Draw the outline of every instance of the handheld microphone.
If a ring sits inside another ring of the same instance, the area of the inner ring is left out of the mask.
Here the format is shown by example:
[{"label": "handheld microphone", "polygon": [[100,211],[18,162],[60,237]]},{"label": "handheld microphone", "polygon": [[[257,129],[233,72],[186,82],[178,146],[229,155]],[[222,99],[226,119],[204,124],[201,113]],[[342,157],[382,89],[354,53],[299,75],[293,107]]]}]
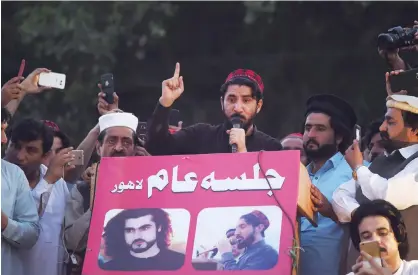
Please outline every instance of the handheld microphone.
[{"label": "handheld microphone", "polygon": [[[240,119],[240,115],[238,114],[234,114],[231,118],[232,129],[233,128],[238,128],[238,129],[242,128],[241,120]],[[232,153],[236,153],[237,151],[237,146],[236,144],[232,144],[231,147],[231,151]]]},{"label": "handheld microphone", "polygon": [[[217,247],[213,247],[215,248],[199,253],[198,251],[197,253],[197,257],[201,255],[206,253],[213,252],[213,254],[211,256],[212,259],[218,252],[218,248]],[[230,244],[232,245],[236,245],[238,242],[239,241],[235,238],[233,238],[229,240]]]}]

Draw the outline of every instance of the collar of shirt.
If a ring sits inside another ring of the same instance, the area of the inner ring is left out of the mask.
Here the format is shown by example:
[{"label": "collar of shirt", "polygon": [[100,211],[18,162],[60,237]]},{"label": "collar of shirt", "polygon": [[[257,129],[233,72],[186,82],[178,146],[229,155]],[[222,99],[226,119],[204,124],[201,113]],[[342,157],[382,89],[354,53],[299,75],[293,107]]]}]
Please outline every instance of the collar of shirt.
[{"label": "collar of shirt", "polygon": [[392,275],[401,275],[403,271],[404,267],[404,262],[402,259],[399,269]]},{"label": "collar of shirt", "polygon": [[[344,160],[344,156],[340,153],[342,152],[337,152],[336,154],[326,161],[324,165],[317,171],[317,173],[321,171],[321,172],[325,172],[331,169],[336,167]],[[312,163],[310,163],[307,167],[308,172],[310,176],[314,176],[314,174],[312,172]]]},{"label": "collar of shirt", "polygon": [[[399,149],[400,154],[406,159],[413,155],[414,153],[418,151],[418,144],[413,144],[415,145],[412,145]],[[388,156],[396,152],[396,150],[389,154],[385,151],[384,154],[386,156]]]}]

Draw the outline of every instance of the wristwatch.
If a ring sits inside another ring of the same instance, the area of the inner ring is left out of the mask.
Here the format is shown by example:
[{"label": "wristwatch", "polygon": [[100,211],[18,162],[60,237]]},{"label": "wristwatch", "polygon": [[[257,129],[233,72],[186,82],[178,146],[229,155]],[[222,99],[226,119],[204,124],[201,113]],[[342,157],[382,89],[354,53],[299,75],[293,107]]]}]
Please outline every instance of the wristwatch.
[{"label": "wristwatch", "polygon": [[353,170],[352,175],[353,178],[356,182],[358,180],[358,176],[357,173],[358,169],[364,166],[365,165],[359,165]]}]

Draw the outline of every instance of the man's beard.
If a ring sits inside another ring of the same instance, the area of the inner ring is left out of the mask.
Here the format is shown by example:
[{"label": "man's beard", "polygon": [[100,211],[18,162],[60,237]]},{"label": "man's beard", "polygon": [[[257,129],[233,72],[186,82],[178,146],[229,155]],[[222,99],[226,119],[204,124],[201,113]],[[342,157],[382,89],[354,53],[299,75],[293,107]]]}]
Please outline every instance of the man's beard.
[{"label": "man's beard", "polygon": [[[241,117],[240,118],[242,129],[244,129],[246,133],[247,132],[249,128],[253,125],[254,117],[255,119],[256,114],[252,115],[246,122],[246,118],[243,116],[238,114],[234,114],[230,117],[237,116]],[[229,128],[230,130],[233,126],[231,122],[231,118],[228,118],[224,112],[224,114],[228,130]]]},{"label": "man's beard", "polygon": [[[328,159],[332,157],[337,151],[337,145],[335,141],[331,144],[327,144],[319,145],[315,140],[311,139],[309,139],[303,146],[306,154],[308,158],[313,160],[324,159]],[[317,149],[309,149],[307,145],[314,144],[317,146]]]},{"label": "man's beard", "polygon": [[255,235],[254,229],[253,232],[246,238],[245,239],[241,237],[241,239],[238,235],[237,239],[238,243],[237,242],[237,247],[238,249],[242,249],[247,247],[251,245],[254,242],[255,238],[254,233]]},{"label": "man's beard", "polygon": [[389,136],[388,132],[380,132],[381,139],[382,140],[378,141],[378,144],[383,147],[388,154],[389,154],[396,150],[412,145],[412,143],[400,140],[401,138],[406,137],[406,129],[403,129],[400,134],[392,139]]},{"label": "man's beard", "polygon": [[[141,253],[146,251],[152,247],[156,242],[156,239],[153,240],[149,242],[144,241],[146,240],[140,239],[135,239],[130,246],[130,250],[135,253]],[[142,244],[145,244],[145,247],[141,246],[135,245],[135,242],[142,242]]]}]

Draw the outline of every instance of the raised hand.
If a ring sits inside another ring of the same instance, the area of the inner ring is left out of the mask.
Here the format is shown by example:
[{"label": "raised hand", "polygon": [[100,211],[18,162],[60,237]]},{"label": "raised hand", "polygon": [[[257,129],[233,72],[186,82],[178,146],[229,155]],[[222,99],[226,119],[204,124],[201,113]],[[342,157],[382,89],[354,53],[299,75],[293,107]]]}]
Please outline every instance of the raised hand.
[{"label": "raised hand", "polygon": [[27,78],[23,80],[21,84],[25,93],[32,94],[40,93],[45,90],[50,89],[52,88],[50,87],[43,87],[38,85],[39,79],[39,75],[44,72],[47,73],[51,71],[45,68],[39,68],[35,70],[30,74],[29,74]]},{"label": "raised hand", "polygon": [[74,169],[75,167],[74,165],[70,165],[70,162],[74,160],[75,158],[73,154],[70,152],[74,149],[71,147],[63,149],[53,157],[49,165],[48,169],[44,178],[49,184],[53,184],[57,181],[62,177],[63,177],[64,169],[65,166],[69,166],[69,169]]},{"label": "raised hand", "polygon": [[119,109],[118,108],[119,98],[117,94],[113,92],[113,96],[114,100],[112,104],[109,104],[105,99],[105,94],[102,90],[100,82],[98,85],[101,91],[98,95],[98,103],[97,108],[99,112],[100,115],[103,115],[113,110]]},{"label": "raised hand", "polygon": [[15,77],[11,79],[6,83],[5,83],[1,90],[1,100],[2,106],[6,106],[9,102],[15,99],[19,99],[22,95],[22,91],[23,87],[20,83],[20,81],[24,79],[23,77]]},{"label": "raised hand", "polygon": [[160,104],[164,106],[165,107],[171,107],[174,102],[174,101],[180,97],[184,90],[184,87],[183,78],[180,74],[180,64],[176,62],[176,65],[173,77],[162,82],[162,95],[159,100]]}]

